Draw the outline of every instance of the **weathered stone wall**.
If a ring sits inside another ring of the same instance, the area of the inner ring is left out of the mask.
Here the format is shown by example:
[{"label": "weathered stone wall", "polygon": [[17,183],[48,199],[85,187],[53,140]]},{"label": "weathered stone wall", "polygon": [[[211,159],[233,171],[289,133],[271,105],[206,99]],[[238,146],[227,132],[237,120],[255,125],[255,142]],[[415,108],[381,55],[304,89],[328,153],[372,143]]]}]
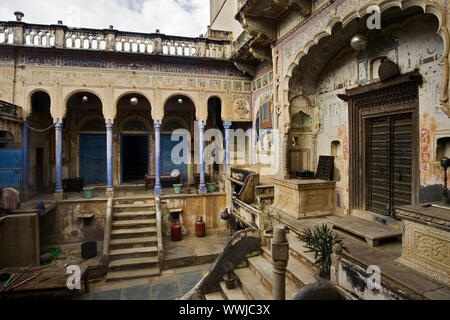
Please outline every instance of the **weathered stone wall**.
[{"label": "weathered stone wall", "polygon": [[[317,83],[315,92],[316,106],[319,110],[319,117],[317,121],[320,129],[317,135],[317,155],[335,155],[335,167],[336,191],[341,199],[341,210],[347,213],[349,200],[348,189],[348,179],[349,161],[348,146],[349,140],[347,102],[340,100],[336,94],[342,94],[348,89],[378,81],[377,67],[379,62],[379,57],[385,55],[398,64],[401,73],[410,72],[417,68],[423,78],[423,84],[419,89],[420,137],[420,183],[423,187],[443,182],[443,178],[439,168],[439,159],[435,159],[437,137],[450,136],[450,121],[447,116],[442,110],[439,103],[439,96],[442,73],[439,63],[442,57],[443,49],[443,43],[441,37],[437,35],[438,21],[434,17],[422,15],[408,20],[400,25],[395,25],[382,31],[383,37],[377,37],[371,40],[366,52],[357,53],[348,46],[335,55],[323,70]],[[340,151],[332,150],[332,141],[339,145]]]},{"label": "weathered stone wall", "polygon": [[3,267],[8,267],[27,266],[31,264],[35,266],[39,266],[39,215],[35,213],[33,214],[18,214],[10,215],[0,218],[0,269]]},{"label": "weathered stone wall", "polygon": [[[226,197],[225,193],[213,193],[215,194],[195,195],[186,195],[163,197],[162,200],[166,201],[168,208],[180,208],[183,210],[181,214],[182,222],[188,233],[195,234],[195,223],[198,216],[202,216],[206,224],[206,231],[217,228],[220,218],[220,214],[226,207]],[[163,234],[165,229],[170,231],[169,217],[167,216],[162,216],[163,225]],[[168,211],[164,213],[168,216]]]},{"label": "weathered stone wall", "polygon": [[[104,235],[105,218],[106,210],[106,200],[91,200],[93,201],[73,202],[67,201],[58,203],[57,208],[40,218],[40,242],[41,246],[57,245],[89,241],[103,241]],[[86,214],[91,212],[95,216],[91,219],[82,219],[78,217],[81,214]]]}]

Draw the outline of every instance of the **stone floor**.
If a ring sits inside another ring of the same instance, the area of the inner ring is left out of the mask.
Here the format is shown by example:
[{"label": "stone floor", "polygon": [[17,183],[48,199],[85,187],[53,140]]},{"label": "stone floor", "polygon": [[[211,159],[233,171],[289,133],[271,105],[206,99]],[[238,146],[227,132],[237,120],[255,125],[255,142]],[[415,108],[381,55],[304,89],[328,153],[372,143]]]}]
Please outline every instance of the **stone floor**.
[{"label": "stone floor", "polygon": [[105,283],[104,280],[96,283],[91,283],[90,288],[90,292],[79,295],[76,299],[83,300],[173,300],[180,297],[186,293],[197,284],[200,279],[205,275],[210,268],[212,264],[203,264],[201,265],[165,270],[157,277],[117,282],[113,283]]},{"label": "stone floor", "polygon": [[218,229],[207,229],[205,237],[196,237],[195,234],[190,233],[182,237],[182,241],[172,241],[170,237],[165,236],[163,239],[163,244],[166,260],[189,257],[197,257],[220,253],[226,244],[229,238],[228,232],[224,230],[220,230],[220,234]]}]

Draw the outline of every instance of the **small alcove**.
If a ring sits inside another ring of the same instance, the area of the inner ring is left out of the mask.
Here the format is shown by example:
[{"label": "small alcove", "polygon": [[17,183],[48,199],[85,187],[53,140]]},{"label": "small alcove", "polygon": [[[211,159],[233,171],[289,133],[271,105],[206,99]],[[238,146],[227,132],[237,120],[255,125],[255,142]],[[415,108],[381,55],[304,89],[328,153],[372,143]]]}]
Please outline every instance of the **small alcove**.
[{"label": "small alcove", "polygon": [[449,157],[450,159],[450,137],[443,137],[438,139],[437,138],[436,151],[436,159],[435,157],[436,162],[438,162],[444,157]]},{"label": "small alcove", "polygon": [[341,157],[342,153],[341,146],[341,144],[339,140],[335,140],[331,142],[331,155],[337,158]]}]

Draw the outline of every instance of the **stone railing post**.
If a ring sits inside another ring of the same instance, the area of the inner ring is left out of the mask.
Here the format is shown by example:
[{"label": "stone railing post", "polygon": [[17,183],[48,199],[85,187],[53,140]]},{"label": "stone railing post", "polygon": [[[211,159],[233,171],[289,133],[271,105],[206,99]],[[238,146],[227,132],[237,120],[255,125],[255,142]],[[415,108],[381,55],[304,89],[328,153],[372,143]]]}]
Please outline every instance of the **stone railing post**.
[{"label": "stone railing post", "polygon": [[158,36],[154,38],[154,43],[153,41],[154,46],[154,50],[153,48],[155,54],[162,54],[163,52],[163,48],[161,36],[159,34],[159,30],[156,30],[156,32],[158,35]]},{"label": "stone railing post", "polygon": [[104,48],[108,51],[115,51],[116,39],[116,30],[114,30],[113,25],[111,25],[108,27],[110,28],[105,30],[106,34],[106,48]]},{"label": "stone railing post", "polygon": [[285,300],[285,280],[286,268],[288,263],[289,255],[289,245],[287,241],[285,227],[281,226],[275,226],[273,232],[273,237],[271,245],[272,255],[272,261],[274,278],[273,287],[273,300]]},{"label": "stone railing post", "polygon": [[24,26],[22,22],[16,22],[12,28],[13,38],[13,44],[19,45],[23,45],[25,43],[24,34]]},{"label": "stone railing post", "polygon": [[54,25],[53,27],[55,28],[55,47],[58,48],[65,48],[66,44],[65,39],[65,28],[62,24],[62,21],[58,21],[58,25]]},{"label": "stone railing post", "polygon": [[339,266],[340,260],[342,256],[342,246],[339,244],[335,244],[332,248],[333,252],[331,255],[330,277],[331,284],[338,285],[338,280]]}]

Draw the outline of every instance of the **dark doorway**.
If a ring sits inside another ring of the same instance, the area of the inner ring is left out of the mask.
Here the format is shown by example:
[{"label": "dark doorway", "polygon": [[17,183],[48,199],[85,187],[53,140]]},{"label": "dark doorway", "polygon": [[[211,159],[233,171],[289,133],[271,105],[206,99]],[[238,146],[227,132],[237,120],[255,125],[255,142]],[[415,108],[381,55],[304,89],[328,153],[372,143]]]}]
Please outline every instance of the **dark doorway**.
[{"label": "dark doorway", "polygon": [[149,164],[149,136],[146,134],[142,135],[133,135],[123,134],[121,140],[122,178],[122,182],[130,182],[143,183],[144,175],[148,173]]},{"label": "dark doorway", "polygon": [[36,151],[36,172],[35,170],[36,187],[38,191],[42,191],[44,186],[43,187],[44,181],[44,149],[42,148],[37,148]]}]

